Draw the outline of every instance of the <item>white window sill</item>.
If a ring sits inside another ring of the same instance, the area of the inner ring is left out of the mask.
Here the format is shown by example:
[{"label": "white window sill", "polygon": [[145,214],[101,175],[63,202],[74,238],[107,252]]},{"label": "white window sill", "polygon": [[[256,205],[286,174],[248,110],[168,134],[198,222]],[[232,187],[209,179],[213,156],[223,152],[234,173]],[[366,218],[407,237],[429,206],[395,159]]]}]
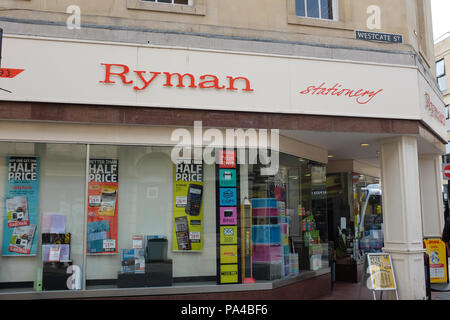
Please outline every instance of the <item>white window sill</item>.
[{"label": "white window sill", "polygon": [[193,5],[171,4],[137,0],[127,0],[127,9],[136,10],[142,10],[162,12],[175,13],[181,14],[200,15],[206,15],[206,0],[196,0]]},{"label": "white window sill", "polygon": [[315,18],[310,18],[289,14],[288,17],[288,24],[294,24],[314,27],[318,27],[338,29],[353,31],[352,27],[347,25],[343,22],[341,21],[325,19]]}]

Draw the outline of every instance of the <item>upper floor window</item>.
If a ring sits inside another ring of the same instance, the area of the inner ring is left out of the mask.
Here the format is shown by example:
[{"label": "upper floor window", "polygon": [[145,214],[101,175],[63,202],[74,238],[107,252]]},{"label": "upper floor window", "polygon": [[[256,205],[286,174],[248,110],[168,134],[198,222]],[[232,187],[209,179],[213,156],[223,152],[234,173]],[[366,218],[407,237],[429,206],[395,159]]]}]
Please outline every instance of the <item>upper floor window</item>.
[{"label": "upper floor window", "polygon": [[296,15],[302,17],[314,18],[323,19],[333,20],[333,9],[335,0],[295,0],[296,10]]},{"label": "upper floor window", "polygon": [[141,0],[143,1],[147,1],[161,3],[178,4],[188,5],[192,5],[193,0]]},{"label": "upper floor window", "polygon": [[436,74],[439,87],[442,92],[447,90],[447,84],[445,67],[445,63],[444,59],[442,59],[437,62],[436,63]]},{"label": "upper floor window", "polygon": [[127,9],[134,10],[146,10],[151,11],[172,13],[193,15],[204,16],[206,15],[206,4],[207,0],[126,0]]}]

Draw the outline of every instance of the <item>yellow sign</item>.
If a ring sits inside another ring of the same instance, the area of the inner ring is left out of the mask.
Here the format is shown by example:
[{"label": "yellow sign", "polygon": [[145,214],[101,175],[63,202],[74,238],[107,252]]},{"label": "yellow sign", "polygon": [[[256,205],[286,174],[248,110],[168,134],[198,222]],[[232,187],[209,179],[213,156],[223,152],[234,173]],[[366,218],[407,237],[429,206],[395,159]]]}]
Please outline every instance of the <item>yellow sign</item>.
[{"label": "yellow sign", "polygon": [[448,270],[446,252],[446,245],[442,240],[438,239],[425,239],[424,241],[429,258],[430,268],[430,279],[431,283],[447,283],[448,274]]},{"label": "yellow sign", "polygon": [[203,189],[204,185],[203,180],[203,164],[201,160],[182,159],[178,159],[174,167],[175,172],[174,177],[174,194],[173,217],[173,250],[178,251],[193,252],[203,250]]},{"label": "yellow sign", "polygon": [[220,244],[224,244],[228,245],[231,244],[237,244],[238,237],[237,230],[237,226],[221,226],[220,229]]},{"label": "yellow sign", "polygon": [[396,290],[396,286],[391,260],[389,254],[368,254],[368,258],[370,277],[371,282],[372,286],[371,290]]},{"label": "yellow sign", "polygon": [[238,281],[238,266],[239,265],[236,264],[232,265],[221,265],[220,267],[220,271],[221,283],[237,283]]},{"label": "yellow sign", "polygon": [[220,251],[221,263],[226,264],[234,264],[238,263],[238,249],[237,245],[222,245],[224,246],[220,246]]}]

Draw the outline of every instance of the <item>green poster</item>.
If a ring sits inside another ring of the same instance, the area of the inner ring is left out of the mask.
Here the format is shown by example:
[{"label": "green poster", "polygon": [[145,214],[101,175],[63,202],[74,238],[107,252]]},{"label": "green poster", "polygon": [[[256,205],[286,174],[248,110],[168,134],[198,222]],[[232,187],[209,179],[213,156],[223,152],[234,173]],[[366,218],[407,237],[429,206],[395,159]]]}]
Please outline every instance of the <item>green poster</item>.
[{"label": "green poster", "polygon": [[203,191],[203,164],[201,160],[179,159],[175,165],[174,186],[174,203],[173,226],[173,251],[201,251],[203,247]]}]

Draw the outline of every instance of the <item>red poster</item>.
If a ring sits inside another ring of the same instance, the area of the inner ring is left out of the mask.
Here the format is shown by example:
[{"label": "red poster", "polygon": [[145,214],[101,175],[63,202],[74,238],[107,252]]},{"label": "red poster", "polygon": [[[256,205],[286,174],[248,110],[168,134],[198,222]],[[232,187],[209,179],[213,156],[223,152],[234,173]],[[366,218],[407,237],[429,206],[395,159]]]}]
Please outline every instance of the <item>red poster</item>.
[{"label": "red poster", "polygon": [[88,240],[87,254],[117,254],[118,236],[118,159],[91,159],[89,163],[88,207],[87,242]]},{"label": "red poster", "polygon": [[219,168],[236,168],[236,151],[232,150],[220,150],[219,153]]}]

